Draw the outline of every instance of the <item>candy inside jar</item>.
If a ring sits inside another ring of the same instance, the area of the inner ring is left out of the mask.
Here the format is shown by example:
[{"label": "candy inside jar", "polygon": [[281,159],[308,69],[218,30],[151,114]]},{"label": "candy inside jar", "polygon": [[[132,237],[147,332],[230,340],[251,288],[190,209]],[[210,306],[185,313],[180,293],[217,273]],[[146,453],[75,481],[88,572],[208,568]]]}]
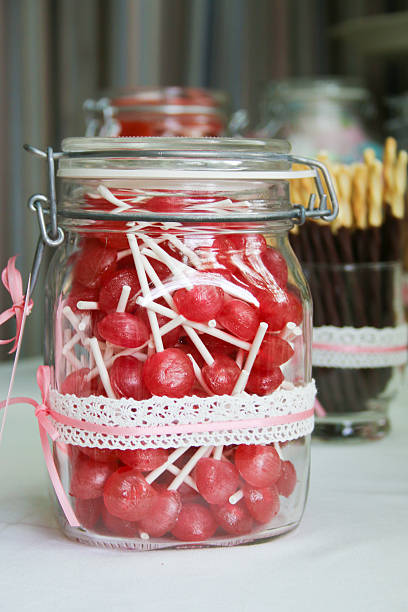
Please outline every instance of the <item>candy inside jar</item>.
[{"label": "candy inside jar", "polygon": [[[61,527],[69,537],[89,543],[142,550],[193,545],[230,545],[267,539],[299,524],[306,500],[315,390],[310,371],[311,308],[308,289],[288,242],[287,231],[292,225],[281,211],[290,209],[286,179],[291,173],[289,160],[285,160],[285,144],[244,141],[141,141],[138,146],[126,140],[74,139],[67,141],[59,169],[62,185],[62,214],[66,239],[49,266],[47,295],[49,311],[46,358],[54,374],[48,400],[59,436],[53,448],[60,479],[79,524],[72,524],[60,507]],[[266,224],[263,218],[278,208],[279,216]],[[242,151],[253,146],[260,160]],[[243,164],[240,174],[230,171],[233,165]]]},{"label": "candy inside jar", "polygon": [[224,92],[192,87],[142,87],[126,92],[118,92],[109,97],[105,97],[98,101],[88,99],[84,104],[84,109],[88,135],[133,137],[167,137],[171,136],[192,137],[211,137],[223,135],[227,129],[228,115],[228,97]]}]

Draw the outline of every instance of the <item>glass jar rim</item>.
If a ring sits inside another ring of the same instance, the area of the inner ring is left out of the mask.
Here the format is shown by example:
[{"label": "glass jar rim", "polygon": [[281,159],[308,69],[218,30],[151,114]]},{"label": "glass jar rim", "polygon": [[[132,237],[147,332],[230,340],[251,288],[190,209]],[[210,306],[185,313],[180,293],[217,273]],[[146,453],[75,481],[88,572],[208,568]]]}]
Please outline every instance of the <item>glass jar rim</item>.
[{"label": "glass jar rim", "polygon": [[315,170],[291,170],[292,160],[290,154],[290,144],[283,140],[263,140],[247,138],[240,139],[225,137],[193,138],[180,137],[76,137],[62,140],[62,154],[59,158],[58,176],[64,178],[121,178],[224,180],[258,180],[263,181],[308,177],[315,178]]},{"label": "glass jar rim", "polygon": [[171,151],[175,154],[178,152],[187,154],[196,151],[203,153],[207,152],[236,154],[244,157],[249,155],[288,155],[291,149],[289,142],[279,139],[267,139],[220,137],[204,137],[200,138],[180,137],[149,137],[127,136],[125,137],[73,137],[65,138],[62,142],[62,150],[64,154],[70,154],[94,152],[104,152],[108,154],[113,151],[126,151],[141,152],[156,151],[160,152]]}]

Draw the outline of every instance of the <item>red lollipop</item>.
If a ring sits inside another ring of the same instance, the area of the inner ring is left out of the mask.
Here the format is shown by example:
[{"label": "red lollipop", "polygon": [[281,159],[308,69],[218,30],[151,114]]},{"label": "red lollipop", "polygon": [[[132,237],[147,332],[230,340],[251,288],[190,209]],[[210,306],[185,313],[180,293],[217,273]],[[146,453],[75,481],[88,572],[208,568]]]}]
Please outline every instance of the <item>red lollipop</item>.
[{"label": "red lollipop", "polygon": [[146,386],[153,395],[173,397],[182,397],[191,393],[195,378],[194,371],[190,360],[182,350],[175,348],[170,348],[153,355],[146,361],[143,370],[143,379]]},{"label": "red lollipop", "polygon": [[273,486],[258,489],[247,486],[244,489],[244,500],[249,512],[254,519],[261,524],[266,524],[279,513],[280,503],[278,491],[276,485],[271,485]]},{"label": "red lollipop", "polygon": [[255,487],[266,487],[276,483],[281,473],[281,461],[274,447],[261,445],[246,445],[242,444],[236,448],[235,455],[235,464],[240,474],[247,482]]},{"label": "red lollipop", "polygon": [[225,356],[216,357],[211,365],[205,365],[202,369],[202,373],[204,380],[211,391],[216,395],[232,394],[236,382],[240,374],[240,370],[234,360],[225,355]]},{"label": "red lollipop", "polygon": [[158,491],[148,515],[139,522],[140,529],[153,537],[161,537],[173,529],[175,525],[182,506],[179,492],[170,490]]},{"label": "red lollipop", "polygon": [[162,448],[154,449],[148,448],[150,449],[140,449],[119,451],[118,456],[121,461],[127,465],[143,472],[154,470],[165,462],[168,456],[168,451]]},{"label": "red lollipop", "polygon": [[121,356],[115,360],[109,372],[112,388],[118,397],[132,398],[138,400],[146,399],[151,396],[143,382],[142,373],[144,364],[134,357],[130,356]]},{"label": "red lollipop", "polygon": [[83,310],[79,311],[77,307],[78,301],[98,301],[98,289],[95,287],[86,287],[78,283],[74,283],[68,296],[66,305],[68,306],[75,312],[84,312]]},{"label": "red lollipop", "polygon": [[149,338],[149,331],[146,325],[140,317],[127,313],[121,313],[115,312],[107,315],[98,323],[98,330],[101,336],[107,341],[117,346],[128,348],[137,348],[144,344]]},{"label": "red lollipop", "polygon": [[259,326],[260,318],[258,309],[243,301],[238,299],[233,299],[226,302],[217,316],[217,321],[227,330],[243,340],[252,341]]},{"label": "red lollipop", "polygon": [[211,513],[206,507],[193,503],[188,503],[183,506],[180,512],[176,523],[171,532],[176,539],[183,541],[203,541],[208,539],[215,533],[217,525]]},{"label": "red lollipop", "polygon": [[69,374],[62,382],[59,390],[61,394],[72,394],[78,397],[87,397],[96,392],[95,379],[87,380],[87,377],[90,372],[89,368],[82,368]]},{"label": "red lollipop", "polygon": [[70,486],[70,494],[75,497],[82,499],[93,499],[102,496],[105,483],[115,471],[117,463],[111,462],[103,462],[92,460],[80,452],[75,459],[72,466],[72,472]]},{"label": "red lollipop", "polygon": [[252,370],[248,379],[246,386],[246,390],[247,392],[261,396],[267,395],[271,393],[280,386],[284,379],[283,375],[279,367],[276,367],[266,372]]},{"label": "red lollipop", "polygon": [[261,257],[262,262],[278,284],[279,286],[284,287],[286,286],[288,278],[288,270],[285,258],[283,256],[278,250],[272,247],[268,247],[262,254]]},{"label": "red lollipop", "polygon": [[288,461],[282,461],[281,466],[281,475],[276,484],[279,494],[288,497],[291,495],[295,488],[297,480],[296,470],[292,462]]},{"label": "red lollipop", "polygon": [[103,282],[99,292],[99,296],[98,300],[100,309],[106,312],[116,311],[123,287],[125,284],[131,288],[126,310],[129,311],[132,307],[132,299],[140,289],[140,285],[136,271],[129,269],[121,269],[110,273],[104,276]]},{"label": "red lollipop", "polygon": [[253,525],[253,521],[244,503],[241,501],[234,505],[229,503],[228,502],[220,506],[212,506],[212,512],[214,517],[218,524],[226,533],[237,536],[247,534],[252,530]]},{"label": "red lollipop", "polygon": [[75,501],[75,514],[81,526],[87,529],[92,529],[96,524],[98,522],[101,515],[103,506],[102,496],[94,499],[86,499],[86,500],[78,498]]},{"label": "red lollipop", "polygon": [[85,447],[78,447],[82,453],[95,461],[106,462],[116,462],[118,457],[117,456],[118,451],[109,449],[105,449]]},{"label": "red lollipop", "polygon": [[122,467],[112,474],[105,484],[103,496],[105,505],[108,511],[115,516],[126,521],[137,521],[145,517],[151,509],[156,492],[146,481],[139,471],[128,467]]},{"label": "red lollipop", "polygon": [[103,506],[102,513],[102,518],[105,525],[107,529],[115,535],[122,537],[134,538],[139,536],[139,531],[138,523],[131,521],[123,520],[109,513],[105,506]]},{"label": "red lollipop", "polygon": [[260,305],[260,309],[261,319],[267,323],[269,331],[279,331],[284,328],[288,322],[293,322],[298,325],[302,322],[303,314],[302,305],[299,299],[292,293],[285,290],[281,289],[275,292],[259,291],[257,295]]},{"label": "red lollipop", "polygon": [[220,505],[228,501],[229,497],[237,490],[239,482],[239,477],[236,468],[229,462],[207,457],[199,459],[195,470],[195,479],[197,487],[201,495],[208,503]]},{"label": "red lollipop", "polygon": [[[105,246],[110,249],[125,250],[130,247],[125,232],[127,228],[126,223],[120,223],[120,228],[125,231],[122,233],[119,231],[110,231],[106,233],[98,233],[96,236],[99,241]],[[119,224],[115,223],[115,227],[119,230]]]},{"label": "red lollipop", "polygon": [[184,289],[180,289],[175,292],[173,298],[179,313],[191,320],[199,322],[205,322],[212,319],[217,316],[223,305],[224,301],[224,293],[222,289],[213,285],[196,285],[190,290]]},{"label": "red lollipop", "polygon": [[99,287],[104,273],[114,268],[116,264],[117,252],[103,247],[99,241],[87,239],[82,249],[78,254],[74,271],[74,279],[86,287],[94,288]]},{"label": "red lollipop", "polygon": [[277,366],[279,366],[287,362],[294,355],[294,350],[288,342],[276,335],[268,334],[261,345],[254,363],[253,368],[265,371],[273,370]]}]

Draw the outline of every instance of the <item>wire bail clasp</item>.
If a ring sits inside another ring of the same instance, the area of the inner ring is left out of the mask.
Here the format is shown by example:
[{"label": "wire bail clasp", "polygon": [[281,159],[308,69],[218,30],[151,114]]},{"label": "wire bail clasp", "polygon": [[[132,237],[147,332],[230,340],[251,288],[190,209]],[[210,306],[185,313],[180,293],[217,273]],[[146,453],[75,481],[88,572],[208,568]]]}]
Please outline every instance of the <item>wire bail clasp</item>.
[{"label": "wire bail clasp", "polygon": [[[37,156],[47,160],[48,174],[48,196],[41,194],[35,194],[30,197],[28,201],[28,206],[31,211],[36,213],[40,232],[35,253],[31,271],[30,295],[32,293],[37,282],[40,268],[46,246],[53,248],[60,246],[64,240],[64,231],[58,226],[57,209],[56,189],[55,182],[55,159],[61,156],[61,153],[54,153],[52,147],[48,147],[46,152],[27,144],[23,146],[25,150]],[[49,222],[47,225],[45,215],[49,215]]]},{"label": "wire bail clasp", "polygon": [[[307,218],[320,218],[327,222],[331,222],[337,217],[339,210],[338,201],[331,175],[327,167],[322,163],[314,159],[296,156],[289,156],[292,162],[308,166],[314,170],[314,178],[317,194],[311,192],[307,207],[300,205],[294,205],[293,208],[297,210],[297,218],[293,221],[299,225],[303,224]],[[319,172],[323,175],[327,194],[325,191]],[[315,207],[317,196],[319,200],[319,205]],[[328,197],[330,200],[331,208],[328,204]]]}]

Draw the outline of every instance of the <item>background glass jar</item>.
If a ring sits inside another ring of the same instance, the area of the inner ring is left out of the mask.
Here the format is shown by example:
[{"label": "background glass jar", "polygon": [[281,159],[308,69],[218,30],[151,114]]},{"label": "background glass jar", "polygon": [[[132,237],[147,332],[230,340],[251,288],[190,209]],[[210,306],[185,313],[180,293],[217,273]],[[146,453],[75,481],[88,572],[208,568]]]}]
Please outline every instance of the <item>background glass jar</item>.
[{"label": "background glass jar", "polygon": [[[190,544],[229,545],[266,539],[295,527],[301,519],[307,495],[314,394],[310,356],[311,308],[309,291],[288,240],[288,215],[294,214],[288,199],[288,180],[291,174],[287,143],[224,139],[138,139],[70,139],[63,142],[63,156],[59,159],[60,195],[59,213],[66,238],[50,264],[46,293],[47,303],[46,364],[52,367],[53,380],[49,398],[53,412],[65,416],[53,451],[60,477],[80,524],[72,527],[58,505],[61,527],[70,538],[90,543],[136,549],[185,546]],[[129,427],[139,427],[137,434],[129,436]],[[269,214],[278,218],[265,224]]]},{"label": "background glass jar", "polygon": [[198,88],[176,87],[142,87],[135,90],[97,100],[87,100],[84,104],[84,108],[87,127],[86,136],[150,136],[163,137],[174,136],[199,137],[220,136],[224,134],[227,126],[229,111],[228,98],[226,93]]},{"label": "background glass jar", "polygon": [[400,262],[380,262],[352,264],[304,264],[304,270],[311,288],[314,305],[313,373],[318,389],[318,399],[326,414],[320,414],[316,420],[315,434],[324,438],[354,439],[359,438],[373,439],[382,437],[390,428],[389,407],[400,386],[403,365],[406,361],[407,345],[407,329],[405,324],[402,300],[402,271]]},{"label": "background glass jar", "polygon": [[296,78],[269,83],[261,103],[261,121],[254,134],[263,138],[281,138],[289,140],[298,154],[315,155],[322,150],[326,151],[338,161],[349,162],[362,158],[364,148],[369,147],[379,150],[374,104],[368,91],[357,81],[331,77],[326,78]]}]

